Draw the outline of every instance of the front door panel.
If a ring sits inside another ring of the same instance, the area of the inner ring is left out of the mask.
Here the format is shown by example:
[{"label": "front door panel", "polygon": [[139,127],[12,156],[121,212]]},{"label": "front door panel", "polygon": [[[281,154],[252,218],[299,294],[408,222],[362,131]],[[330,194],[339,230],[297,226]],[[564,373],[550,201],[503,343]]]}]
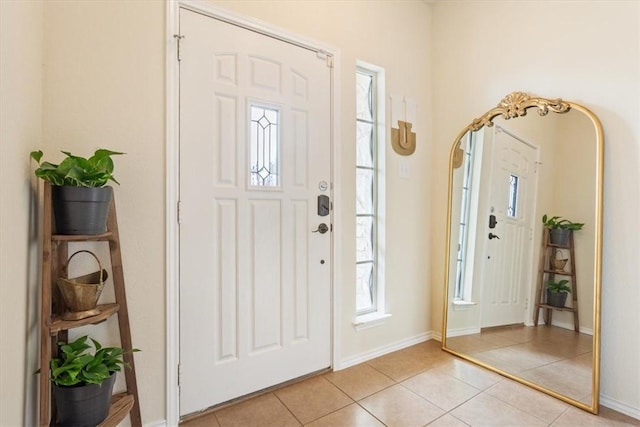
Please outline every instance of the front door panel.
[{"label": "front door panel", "polygon": [[[489,194],[489,211],[481,222],[487,224],[485,239],[485,276],[482,293],[482,328],[522,323],[524,322],[528,291],[531,283],[532,243],[531,239],[534,213],[534,199],[536,184],[535,162],[537,158],[537,150],[496,126],[492,131],[492,161]],[[490,229],[491,215],[495,217],[494,227]]]},{"label": "front door panel", "polygon": [[320,194],[331,195],[318,189],[318,182],[330,182],[330,96],[331,68],[315,52],[193,12],[181,10],[180,115],[180,411],[182,416],[330,366],[331,233],[313,233],[320,222],[329,222],[330,216],[318,216],[317,199]]}]

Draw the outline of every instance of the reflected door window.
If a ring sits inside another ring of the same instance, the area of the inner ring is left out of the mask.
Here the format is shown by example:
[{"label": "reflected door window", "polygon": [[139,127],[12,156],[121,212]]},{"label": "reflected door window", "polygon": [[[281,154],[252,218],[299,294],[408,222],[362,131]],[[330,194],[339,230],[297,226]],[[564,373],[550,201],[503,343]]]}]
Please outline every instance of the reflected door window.
[{"label": "reflected door window", "polygon": [[456,265],[456,278],[454,296],[454,300],[463,300],[465,295],[471,294],[470,284],[465,285],[465,277],[467,258],[467,250],[469,235],[469,229],[471,198],[473,182],[473,168],[476,150],[475,149],[476,145],[473,137],[473,133],[468,133],[465,148],[463,164],[464,171],[461,201],[461,214],[460,218],[458,247]]}]

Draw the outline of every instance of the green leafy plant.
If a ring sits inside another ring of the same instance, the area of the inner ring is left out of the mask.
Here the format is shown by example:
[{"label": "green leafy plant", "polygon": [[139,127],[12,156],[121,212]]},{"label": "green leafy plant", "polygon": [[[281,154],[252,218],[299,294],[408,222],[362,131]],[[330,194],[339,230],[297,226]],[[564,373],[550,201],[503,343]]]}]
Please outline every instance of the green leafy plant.
[{"label": "green leafy plant", "polygon": [[542,222],[545,227],[551,229],[563,229],[576,231],[577,230],[581,230],[585,223],[575,223],[570,221],[559,216],[548,217],[545,213],[542,218]]},{"label": "green leafy plant", "polygon": [[48,162],[40,162],[43,155],[42,151],[34,151],[30,153],[30,157],[38,163],[39,167],[35,172],[36,176],[57,186],[98,187],[104,186],[109,180],[119,184],[117,180],[113,177],[114,163],[110,156],[117,155],[121,155],[126,153],[117,152],[106,149],[97,149],[92,157],[86,158],[76,156],[68,152],[62,151],[67,157],[59,164],[55,164]]},{"label": "green leafy plant", "polygon": [[554,293],[560,293],[562,292],[567,293],[571,293],[571,288],[567,285],[569,282],[569,280],[564,279],[557,282],[552,280],[550,280],[546,282],[546,286],[548,290]]},{"label": "green leafy plant", "polygon": [[[51,381],[59,386],[68,386],[92,384],[100,384],[115,372],[121,371],[122,367],[130,367],[122,358],[125,352],[121,347],[103,347],[97,340],[91,339],[95,352],[91,353],[92,346],[87,343],[88,336],[83,336],[70,343],[59,342],[61,356],[50,360]],[[133,348],[132,353],[140,350]]]}]

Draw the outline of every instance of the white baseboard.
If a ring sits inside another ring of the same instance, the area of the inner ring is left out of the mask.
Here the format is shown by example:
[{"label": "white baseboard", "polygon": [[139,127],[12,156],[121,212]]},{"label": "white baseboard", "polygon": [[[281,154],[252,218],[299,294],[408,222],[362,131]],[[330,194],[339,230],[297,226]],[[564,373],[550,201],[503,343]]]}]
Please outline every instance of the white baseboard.
[{"label": "white baseboard", "polygon": [[[432,331],[431,331],[398,341],[394,343],[377,348],[343,360],[338,365],[333,367],[334,370],[341,370],[362,363],[380,356],[412,346],[432,339],[441,342],[441,333]],[[173,427],[165,420],[161,420],[150,423],[145,423],[144,427]]]},{"label": "white baseboard", "polygon": [[634,418],[640,420],[640,408],[633,407],[627,404],[608,397],[604,395],[600,395],[600,404],[603,406]]},{"label": "white baseboard", "polygon": [[340,361],[339,366],[334,366],[334,370],[341,370],[367,361],[401,349],[433,339],[441,342],[441,335],[436,332],[430,331],[383,346]]}]

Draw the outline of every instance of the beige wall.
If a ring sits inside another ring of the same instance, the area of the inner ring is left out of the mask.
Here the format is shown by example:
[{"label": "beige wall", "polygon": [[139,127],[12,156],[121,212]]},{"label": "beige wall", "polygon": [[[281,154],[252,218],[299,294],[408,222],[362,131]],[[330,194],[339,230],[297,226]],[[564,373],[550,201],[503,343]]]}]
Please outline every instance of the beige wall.
[{"label": "beige wall", "polygon": [[[593,108],[603,121],[607,138],[605,233],[603,348],[603,394],[632,408],[640,408],[635,372],[640,337],[627,335],[628,328],[618,326],[638,322],[638,287],[632,282],[639,276],[637,242],[625,236],[638,235],[638,98],[628,94],[638,92],[638,3],[555,3],[519,2],[478,4],[455,2],[347,2],[225,1],[215,3],[331,45],[340,50],[340,182],[343,198],[336,201],[342,224],[340,291],[341,361],[438,329],[440,325],[446,180],[446,166],[451,138],[475,115],[497,102],[505,94],[516,89],[575,100]],[[1,425],[28,425],[34,401],[28,378],[35,367],[32,344],[35,331],[32,317],[34,295],[27,293],[37,274],[27,253],[30,170],[27,153],[38,146],[51,156],[60,149],[89,152],[101,145],[128,152],[116,165],[121,186],[116,190],[134,345],[144,350],[136,355],[143,421],[151,425],[165,418],[165,195],[164,84],[165,2],[159,1],[109,1],[71,2],[54,0],[45,2],[2,2],[2,182],[2,253],[1,286],[2,338]],[[353,70],[357,58],[386,68],[388,92],[414,98],[418,104],[418,149],[409,159],[411,178],[405,181],[397,177],[398,156],[387,148],[387,261],[388,307],[393,316],[385,325],[357,333],[353,332],[353,204],[354,113]],[[523,37],[527,22],[544,25],[543,37]],[[17,346],[9,353],[7,341]],[[486,49],[496,43],[501,49]]]},{"label": "beige wall", "polygon": [[[165,415],[165,240],[164,236],[165,224],[164,58],[165,4],[161,1],[94,1],[90,2],[46,1],[44,5],[44,45],[43,152],[57,161],[61,149],[90,155],[98,146],[128,153],[115,159],[116,165],[115,174],[121,185],[114,185],[133,344],[142,351],[136,354],[136,369],[143,422],[147,423],[163,419]],[[105,343],[117,336],[115,317],[105,325],[85,332],[95,334]]]},{"label": "beige wall", "polygon": [[[433,56],[435,145],[434,182],[445,181],[449,148],[455,135],[473,118],[495,105],[505,95],[515,90],[525,91],[548,97],[560,97],[586,105],[600,117],[605,133],[604,222],[604,247],[602,285],[602,394],[604,402],[640,415],[640,369],[637,356],[640,352],[640,336],[629,329],[640,322],[640,288],[636,285],[640,272],[638,243],[640,180],[638,174],[640,158],[640,99],[639,38],[640,2],[596,2],[586,1],[564,2],[492,2],[457,1],[432,3],[434,44]],[[433,326],[440,330],[441,306],[435,302],[442,299],[443,253],[433,250]],[[444,243],[445,209],[433,209],[432,213],[433,245],[440,248]],[[446,188],[434,185],[432,194],[434,206],[446,204]]]},{"label": "beige wall", "polygon": [[43,8],[40,2],[1,1],[0,6],[0,173],[0,344],[2,351],[0,358],[0,426],[33,425],[35,420],[30,415],[34,402],[36,360],[38,339],[35,312],[37,308],[37,249],[32,186],[29,152],[40,145],[42,137],[42,42]]}]

